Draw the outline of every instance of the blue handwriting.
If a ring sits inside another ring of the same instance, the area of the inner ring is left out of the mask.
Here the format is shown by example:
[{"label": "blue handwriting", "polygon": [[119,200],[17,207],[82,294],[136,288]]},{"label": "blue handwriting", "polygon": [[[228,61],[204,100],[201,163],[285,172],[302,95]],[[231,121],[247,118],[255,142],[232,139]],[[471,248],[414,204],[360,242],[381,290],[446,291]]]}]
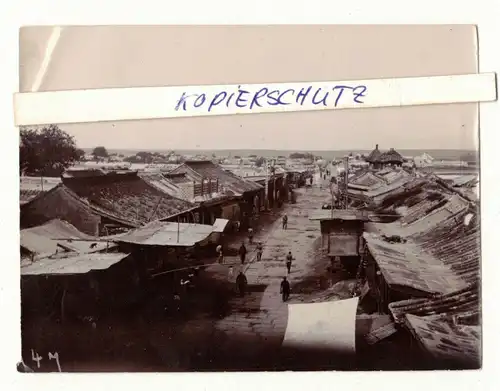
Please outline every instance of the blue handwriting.
[{"label": "blue handwriting", "polygon": [[352,86],[346,85],[335,85],[330,88],[309,86],[298,89],[291,89],[281,90],[264,87],[255,92],[251,92],[242,88],[240,84],[235,91],[231,91],[223,90],[214,94],[207,94],[203,93],[195,94],[188,94],[184,92],[177,102],[175,108],[176,111],[186,111],[192,108],[202,108],[210,112],[215,108],[223,105],[228,108],[232,105],[241,108],[247,108],[252,110],[256,107],[283,106],[293,104],[297,104],[301,106],[309,102],[316,106],[330,106],[337,107],[342,101],[351,100],[358,104],[364,104],[362,98],[366,96],[367,87],[363,85]]}]

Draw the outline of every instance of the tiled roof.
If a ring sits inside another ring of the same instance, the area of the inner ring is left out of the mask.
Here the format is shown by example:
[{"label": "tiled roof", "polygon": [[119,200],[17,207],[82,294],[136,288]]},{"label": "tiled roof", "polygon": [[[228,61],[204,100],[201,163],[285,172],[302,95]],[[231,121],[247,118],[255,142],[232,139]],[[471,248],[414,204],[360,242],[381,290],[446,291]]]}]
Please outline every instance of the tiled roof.
[{"label": "tiled roof", "polygon": [[28,228],[35,227],[44,224],[53,219],[60,219],[69,222],[80,231],[88,234],[97,235],[98,227],[100,220],[90,205],[79,197],[65,185],[61,184],[48,191],[41,193],[37,196],[21,206],[21,228]]},{"label": "tiled roof", "polygon": [[370,233],[365,233],[364,237],[371,254],[375,259],[387,283],[394,288],[398,286],[405,286],[423,292],[430,294],[437,293],[449,293],[466,286],[465,282],[457,276],[454,273],[450,268],[438,259],[429,254],[422,253],[421,249],[413,243],[409,242],[405,243],[390,243],[386,241],[381,237]]},{"label": "tiled roof", "polygon": [[25,204],[29,202],[42,193],[44,193],[40,190],[32,189],[20,189],[20,203],[21,205]]},{"label": "tiled roof", "polygon": [[429,192],[424,190],[407,200],[402,207],[404,209],[400,222],[402,226],[414,223],[427,215],[445,204],[449,198],[448,195],[440,193],[436,196],[431,197]]},{"label": "tiled roof", "polygon": [[32,177],[22,176],[20,179],[20,205],[24,204],[30,201],[42,193],[50,190],[57,186],[61,183],[61,178],[51,178]]},{"label": "tiled roof", "polygon": [[396,323],[404,323],[405,315],[411,314],[422,317],[432,316],[438,318],[442,316],[449,318],[453,316],[460,318],[467,317],[467,318],[479,316],[480,308],[480,294],[477,283],[448,294],[440,295],[430,298],[423,298],[413,299],[390,303],[389,309]]},{"label": "tiled roof", "polygon": [[366,194],[367,197],[378,200],[378,202],[382,202],[384,199],[388,198],[393,195],[404,195],[413,188],[415,188],[425,183],[425,180],[418,179],[411,176],[401,178],[397,181],[377,188],[369,191]]},{"label": "tiled roof", "polygon": [[410,176],[410,174],[404,170],[400,169],[402,170],[395,170],[390,172],[383,176],[383,179],[389,184],[400,181],[400,180],[409,176]]},{"label": "tiled roof", "polygon": [[[473,204],[456,194],[451,195],[443,191],[439,198],[429,190],[436,191],[436,185],[429,181],[430,186],[421,188],[421,193],[409,197],[417,200],[416,204],[409,207],[400,221],[390,224],[377,224],[372,226],[381,233],[396,234],[406,239],[406,243],[389,243],[379,235],[365,234],[368,246],[389,284],[406,286],[430,293],[449,293],[478,281],[480,273],[480,265],[479,226],[477,217],[472,219],[471,223],[465,224],[466,215],[476,216],[477,212]],[[402,203],[409,203],[409,198]]]},{"label": "tiled roof", "polygon": [[480,347],[481,343],[480,330],[480,300],[479,283],[477,282],[464,288],[448,294],[440,295],[430,298],[412,299],[389,304],[389,308],[395,322],[408,328],[417,340],[421,343],[421,347],[437,360],[449,362],[451,364],[458,364],[466,368],[478,367],[480,360]]},{"label": "tiled roof", "polygon": [[430,230],[416,237],[415,240],[424,251],[433,255],[438,258],[446,265],[452,269],[455,275],[459,276],[463,280],[471,284],[476,283],[480,277],[480,226],[476,218],[469,226],[465,226],[464,220],[469,211],[464,211],[440,223]]},{"label": "tiled roof", "polygon": [[227,190],[235,195],[243,194],[247,192],[259,190],[262,188],[259,184],[239,177],[233,173],[225,170],[219,166],[209,161],[188,161],[181,166],[170,172],[173,173],[178,173],[185,172],[188,176],[192,176],[198,183],[203,179],[211,178],[214,179],[219,179],[219,183]]},{"label": "tiled roof", "polygon": [[102,176],[106,174],[100,169],[98,168],[84,168],[82,169],[70,169],[66,170],[63,174],[63,178],[71,178],[75,177],[79,178],[83,177],[87,177]]},{"label": "tiled roof", "polygon": [[95,211],[99,214],[138,226],[142,225],[150,221],[164,219],[194,208],[194,205],[188,202],[174,197],[147,183],[134,172],[125,174],[111,174],[90,178],[72,178],[64,179],[63,182],[79,196],[87,200]]},{"label": "tiled roof", "polygon": [[468,186],[474,186],[478,181],[479,180],[478,175],[463,175],[457,178],[456,178],[452,181],[452,185],[457,187]]},{"label": "tiled roof", "polygon": [[359,185],[364,186],[370,188],[376,188],[374,187],[385,185],[386,182],[380,177],[373,173],[369,171],[361,171],[360,173],[355,175],[352,179],[349,180],[349,184]]},{"label": "tiled roof", "polygon": [[423,349],[428,352],[430,356],[440,363],[444,363],[462,368],[477,369],[481,366],[481,327],[456,324],[437,319],[412,315],[407,315],[406,320],[407,326],[415,337],[420,343]]},{"label": "tiled roof", "polygon": [[182,199],[187,201],[191,201],[194,196],[193,191],[193,187],[191,181],[184,181],[190,186],[190,190],[187,186],[183,186],[183,183],[175,183],[171,180],[167,179],[165,176],[160,173],[148,173],[144,172],[139,174],[140,177],[149,184],[157,188],[161,191],[171,195],[171,196]]},{"label": "tiled roof", "polygon": [[416,235],[422,235],[427,232],[431,233],[431,236],[437,236],[438,230],[433,233],[431,231],[447,221],[450,218],[466,210],[468,210],[470,203],[457,194],[453,195],[454,196],[449,197],[446,203],[440,207],[431,211],[431,212],[410,224],[402,226],[402,232],[405,236]]}]

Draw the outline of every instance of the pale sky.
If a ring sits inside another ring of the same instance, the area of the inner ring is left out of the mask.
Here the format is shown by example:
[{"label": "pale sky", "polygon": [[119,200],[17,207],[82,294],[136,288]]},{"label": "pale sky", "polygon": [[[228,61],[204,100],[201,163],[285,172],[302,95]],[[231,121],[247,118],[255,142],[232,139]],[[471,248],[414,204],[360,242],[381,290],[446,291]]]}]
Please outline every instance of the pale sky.
[{"label": "pale sky", "polygon": [[[64,27],[60,36],[47,27],[23,28],[20,34],[20,91],[29,91],[39,86],[38,91],[97,88],[215,84],[352,80],[359,79],[477,73],[477,40],[475,27],[466,25],[456,26],[318,26],[208,26]],[[105,146],[110,149],[264,149],[319,150],[372,149],[376,143],[383,149],[472,149],[476,147],[478,104],[461,104],[395,108],[386,108],[247,115],[85,124],[60,125],[62,129],[75,136],[79,147]],[[51,56],[44,56],[47,46],[54,48]]]}]

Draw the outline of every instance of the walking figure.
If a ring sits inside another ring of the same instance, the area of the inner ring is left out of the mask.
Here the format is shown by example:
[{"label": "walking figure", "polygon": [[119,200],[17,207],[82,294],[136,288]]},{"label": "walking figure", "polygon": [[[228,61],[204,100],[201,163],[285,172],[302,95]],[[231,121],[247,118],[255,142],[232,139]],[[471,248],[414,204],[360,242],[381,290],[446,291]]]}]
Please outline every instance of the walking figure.
[{"label": "walking figure", "polygon": [[293,258],[291,251],[287,254],[286,259],[286,267],[287,269],[289,275],[291,271],[291,267]]},{"label": "walking figure", "polygon": [[223,262],[223,253],[222,246],[223,245],[219,244],[216,249],[216,251],[218,255],[218,263],[222,264]]},{"label": "walking figure", "polygon": [[243,265],[245,262],[245,261],[247,250],[244,244],[245,243],[242,243],[239,249],[239,253],[241,262]]},{"label": "walking figure", "polygon": [[281,283],[280,293],[282,294],[282,298],[283,302],[286,302],[288,300],[290,293],[290,285],[286,277],[284,277]]},{"label": "walking figure", "polygon": [[248,234],[249,244],[252,244],[253,242],[253,230],[252,228],[248,228]]},{"label": "walking figure", "polygon": [[236,283],[240,297],[244,297],[246,289],[247,283],[247,279],[243,272],[242,273],[241,270],[236,279]]},{"label": "walking figure", "polygon": [[257,261],[260,262],[262,258],[263,251],[263,247],[261,242],[260,241],[257,245]]},{"label": "walking figure", "polygon": [[288,218],[286,214],[282,217],[282,227],[285,231],[287,228]]}]

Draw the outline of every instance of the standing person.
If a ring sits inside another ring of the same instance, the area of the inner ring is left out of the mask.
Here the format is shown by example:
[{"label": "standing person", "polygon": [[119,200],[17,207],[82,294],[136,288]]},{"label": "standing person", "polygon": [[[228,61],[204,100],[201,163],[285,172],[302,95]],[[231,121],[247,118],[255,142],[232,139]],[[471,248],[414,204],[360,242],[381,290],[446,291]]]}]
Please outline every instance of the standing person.
[{"label": "standing person", "polygon": [[246,256],[247,250],[244,244],[245,243],[242,243],[239,249],[239,256],[240,254],[241,263],[244,264]]},{"label": "standing person", "polygon": [[288,300],[290,293],[290,285],[286,277],[284,277],[281,283],[280,293],[282,294],[282,298],[283,302],[286,302]]},{"label": "standing person", "polygon": [[235,229],[236,233],[239,233],[240,229],[240,221],[236,221],[235,224]]},{"label": "standing person", "polygon": [[282,229],[286,230],[287,228],[288,218],[286,214],[282,217]]},{"label": "standing person", "polygon": [[178,313],[182,312],[181,311],[181,297],[178,292],[174,292],[173,300],[174,302],[173,307],[174,305],[174,311],[176,311]]},{"label": "standing person", "polygon": [[242,273],[241,270],[236,279],[236,283],[240,297],[243,297],[245,294],[246,287],[247,283],[247,279],[243,272]]},{"label": "standing person", "polygon": [[216,249],[216,251],[218,255],[218,263],[222,264],[223,262],[223,253],[222,246],[223,245],[219,244]]},{"label": "standing person", "polygon": [[291,267],[293,258],[291,251],[287,254],[286,259],[286,267],[287,269],[289,275],[291,271]]},{"label": "standing person", "polygon": [[263,247],[261,242],[260,241],[257,245],[257,261],[260,262],[262,258],[263,251]]},{"label": "standing person", "polygon": [[232,280],[234,276],[234,270],[232,266],[229,266],[228,271],[228,280],[231,281],[232,281]]},{"label": "standing person", "polygon": [[253,242],[253,228],[249,227],[251,228],[248,228],[248,234],[249,244],[252,244]]}]

